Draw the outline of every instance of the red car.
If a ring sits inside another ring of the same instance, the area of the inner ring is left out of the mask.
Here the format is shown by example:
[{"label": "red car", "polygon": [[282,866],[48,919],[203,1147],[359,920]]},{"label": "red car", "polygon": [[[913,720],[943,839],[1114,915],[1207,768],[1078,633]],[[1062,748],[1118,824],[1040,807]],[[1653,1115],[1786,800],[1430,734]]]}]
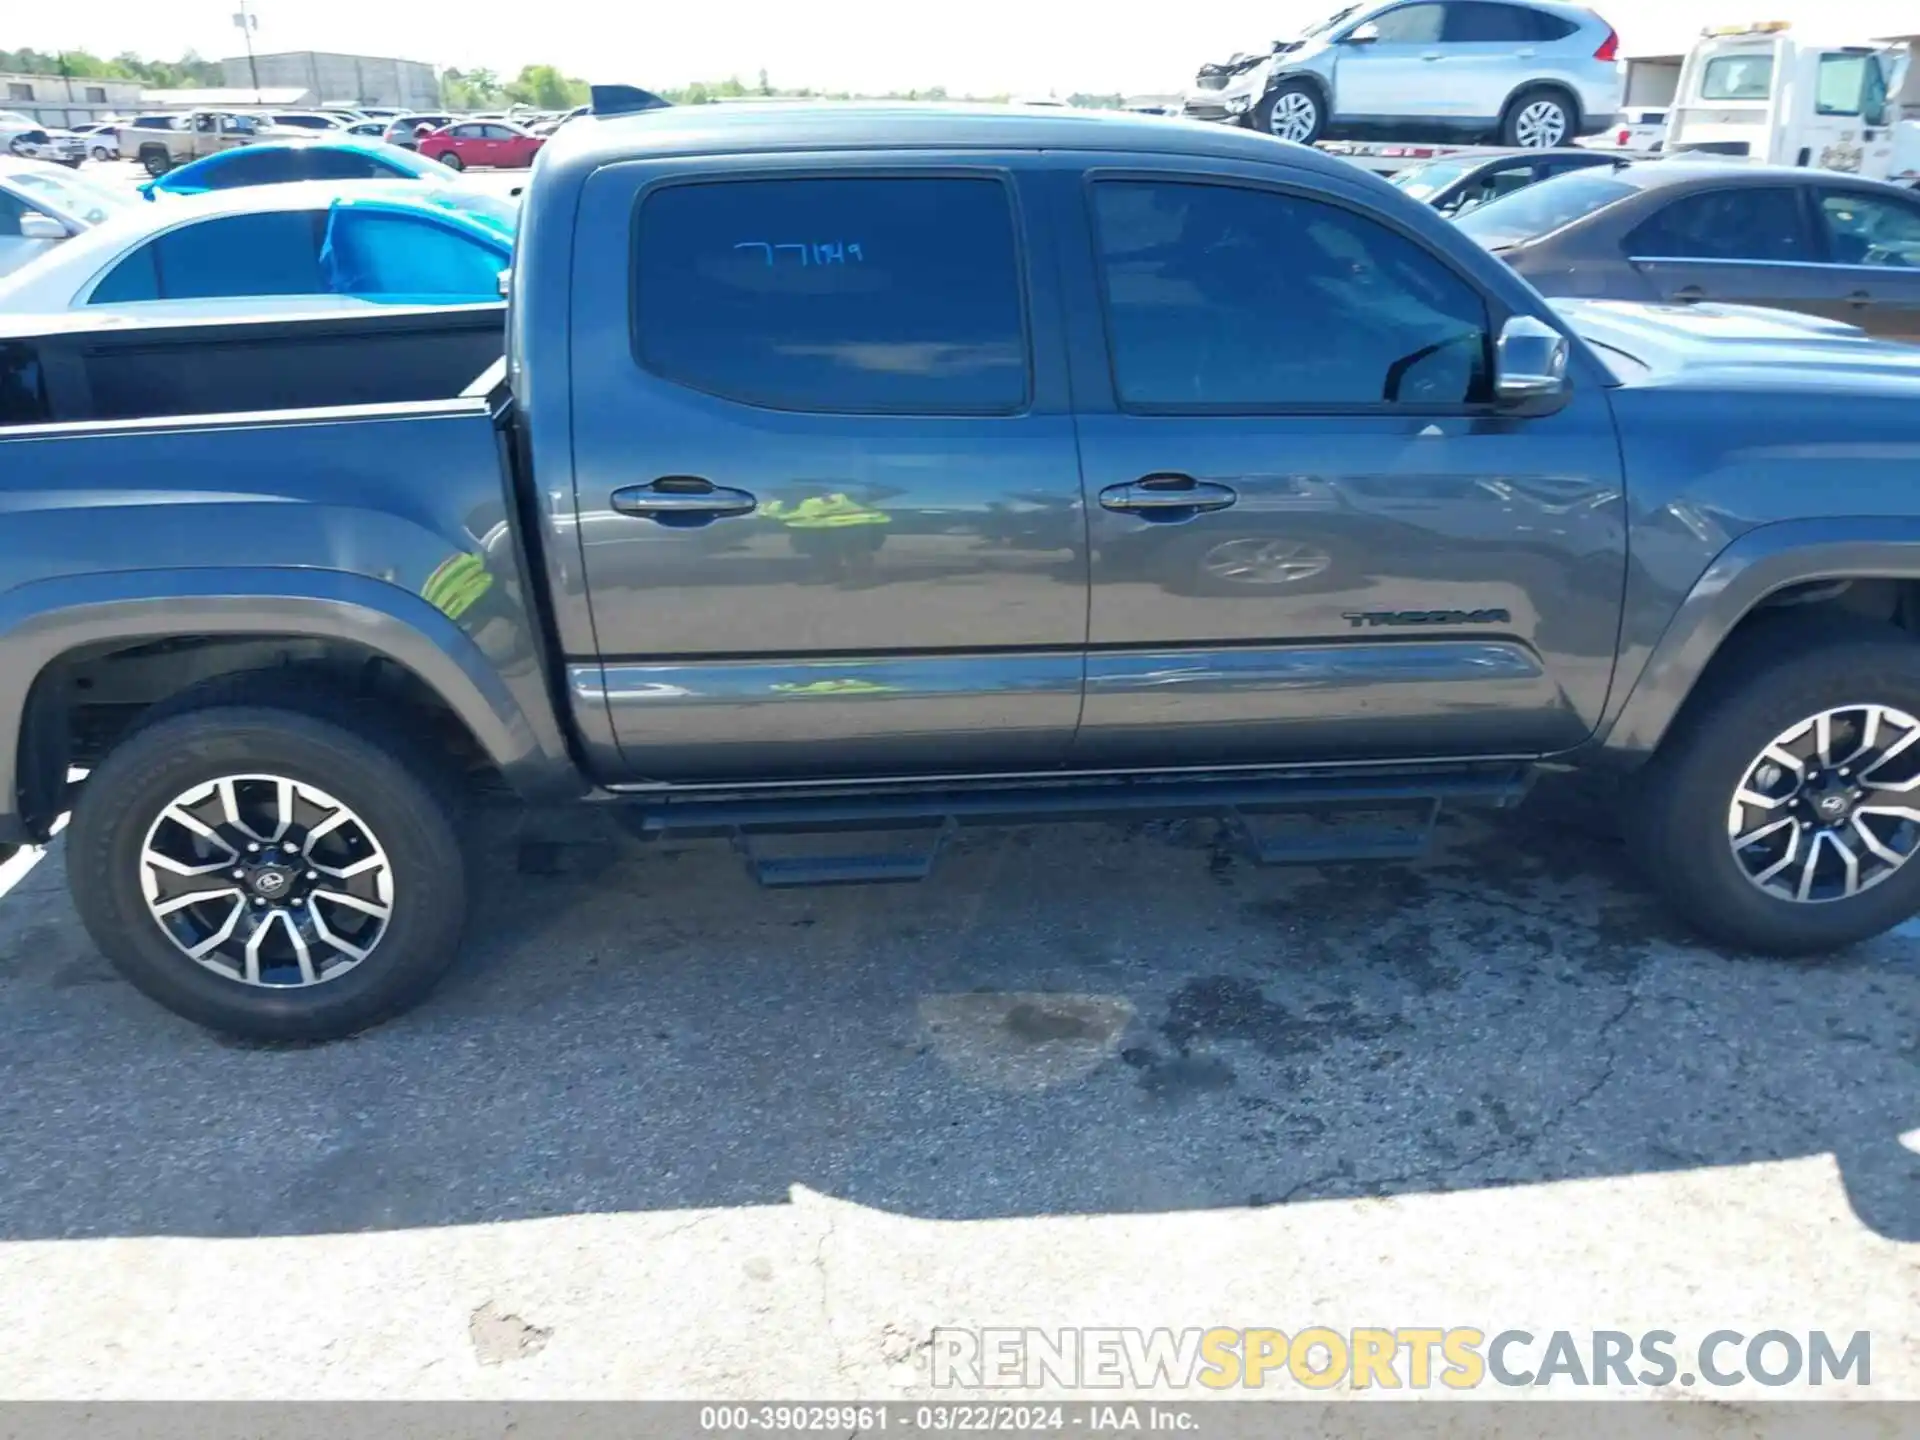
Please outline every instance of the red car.
[{"label": "red car", "polygon": [[544,139],[515,124],[499,121],[463,121],[448,125],[420,139],[417,152],[425,157],[437,160],[456,170],[477,166],[515,168],[530,166]]}]

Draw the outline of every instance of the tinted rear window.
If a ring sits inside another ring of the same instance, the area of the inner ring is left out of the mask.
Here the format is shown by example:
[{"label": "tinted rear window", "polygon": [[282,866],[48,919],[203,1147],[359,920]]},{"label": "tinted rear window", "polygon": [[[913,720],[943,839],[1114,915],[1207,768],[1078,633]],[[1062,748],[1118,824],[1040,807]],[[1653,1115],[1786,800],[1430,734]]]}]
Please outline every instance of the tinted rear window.
[{"label": "tinted rear window", "polygon": [[1494,3],[1490,0],[1455,0],[1448,6],[1444,37],[1448,43],[1521,43],[1559,39],[1575,32],[1575,25],[1558,17],[1517,5]]},{"label": "tinted rear window", "polygon": [[1007,413],[1026,403],[1028,370],[1022,290],[1009,192],[994,178],[928,177],[765,180],[674,186],[650,194],[640,210],[635,260],[636,352],[642,363],[665,378],[721,396],[775,408],[832,412]]},{"label": "tinted rear window", "polygon": [[1583,170],[1557,176],[1514,192],[1464,214],[1455,222],[1460,229],[1488,247],[1514,244],[1542,236],[1636,193],[1637,187],[1616,177],[1611,171]]}]

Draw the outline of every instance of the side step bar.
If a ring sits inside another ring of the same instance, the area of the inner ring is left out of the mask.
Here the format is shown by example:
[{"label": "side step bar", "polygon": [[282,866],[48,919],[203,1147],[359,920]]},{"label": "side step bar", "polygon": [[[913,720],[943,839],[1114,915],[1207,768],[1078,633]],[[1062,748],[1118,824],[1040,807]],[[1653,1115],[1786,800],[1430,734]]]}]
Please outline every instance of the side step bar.
[{"label": "side step bar", "polygon": [[[767,887],[902,882],[926,879],[945,843],[960,825],[1082,821],[1136,817],[1217,817],[1227,822],[1253,860],[1263,864],[1309,864],[1410,858],[1425,852],[1444,805],[1505,807],[1518,803],[1530,786],[1531,768],[1514,763],[1487,767],[1360,774],[1056,781],[880,791],[825,785],[796,793],[666,796],[630,800],[621,807],[641,835],[720,835],[729,836],[759,883]],[[925,830],[931,837],[918,851],[788,856],[769,855],[763,841],[772,835]],[[1262,828],[1255,822],[1277,816],[1317,820],[1315,827]]]}]

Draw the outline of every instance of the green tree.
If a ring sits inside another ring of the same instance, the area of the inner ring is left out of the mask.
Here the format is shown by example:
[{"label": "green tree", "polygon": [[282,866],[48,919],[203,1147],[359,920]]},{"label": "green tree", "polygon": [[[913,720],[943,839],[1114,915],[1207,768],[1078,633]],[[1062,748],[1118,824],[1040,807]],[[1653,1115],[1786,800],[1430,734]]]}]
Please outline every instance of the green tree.
[{"label": "green tree", "polygon": [[585,102],[588,90],[585,82],[565,76],[553,65],[531,65],[523,67],[516,80],[504,87],[506,96],[514,102],[543,110],[565,110]]}]

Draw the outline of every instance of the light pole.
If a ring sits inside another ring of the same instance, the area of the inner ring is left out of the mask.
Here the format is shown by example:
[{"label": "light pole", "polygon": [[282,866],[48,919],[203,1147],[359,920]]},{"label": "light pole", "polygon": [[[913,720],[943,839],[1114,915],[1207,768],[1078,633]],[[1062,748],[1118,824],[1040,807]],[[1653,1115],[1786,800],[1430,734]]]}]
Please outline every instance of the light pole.
[{"label": "light pole", "polygon": [[250,80],[255,93],[255,104],[262,103],[256,63],[251,40],[252,33],[257,29],[257,16],[248,10],[248,0],[239,0],[240,9],[233,14],[233,24],[242,30],[248,61]]}]

